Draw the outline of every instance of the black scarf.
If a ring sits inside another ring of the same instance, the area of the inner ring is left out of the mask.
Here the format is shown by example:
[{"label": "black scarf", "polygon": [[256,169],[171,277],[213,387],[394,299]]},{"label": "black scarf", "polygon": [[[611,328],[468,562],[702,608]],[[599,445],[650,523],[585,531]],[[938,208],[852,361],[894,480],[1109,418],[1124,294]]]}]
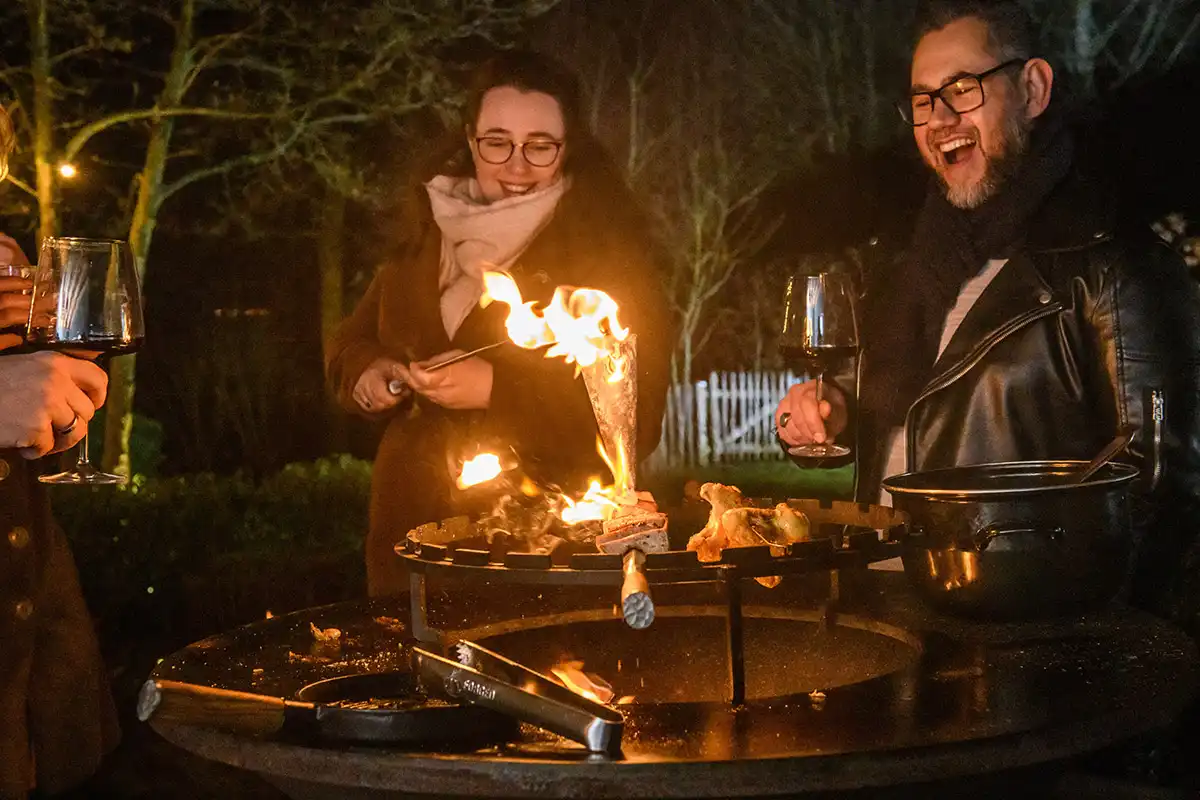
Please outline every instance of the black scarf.
[{"label": "black scarf", "polygon": [[1070,169],[1074,147],[1066,127],[1058,120],[1045,120],[1032,131],[1027,155],[1000,193],[974,210],[962,210],[948,203],[939,185],[931,186],[918,218],[911,248],[879,285],[869,288],[864,304],[864,375],[860,392],[860,420],[879,434],[903,424],[909,407],[930,379],[945,318],[965,282],[976,275],[989,259],[1010,258],[1023,244],[1029,222]]}]

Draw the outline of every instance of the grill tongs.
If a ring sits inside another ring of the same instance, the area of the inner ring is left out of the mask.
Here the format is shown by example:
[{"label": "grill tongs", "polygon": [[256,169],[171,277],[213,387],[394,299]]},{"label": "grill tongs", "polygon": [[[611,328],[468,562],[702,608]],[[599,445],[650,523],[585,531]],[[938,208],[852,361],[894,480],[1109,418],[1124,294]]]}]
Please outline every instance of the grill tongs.
[{"label": "grill tongs", "polygon": [[616,710],[575,693],[541,674],[475,643],[463,640],[455,646],[457,662],[420,648],[412,650],[412,667],[427,692],[442,695],[457,702],[479,705],[505,714],[583,744],[591,752],[620,756],[623,716]]}]

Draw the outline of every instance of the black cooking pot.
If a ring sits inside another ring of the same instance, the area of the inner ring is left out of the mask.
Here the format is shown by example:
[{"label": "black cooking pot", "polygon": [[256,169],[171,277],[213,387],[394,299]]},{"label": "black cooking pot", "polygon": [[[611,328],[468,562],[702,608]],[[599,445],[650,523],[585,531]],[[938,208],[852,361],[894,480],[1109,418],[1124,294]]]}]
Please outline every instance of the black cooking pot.
[{"label": "black cooking pot", "polygon": [[910,516],[903,552],[904,569],[919,594],[938,609],[954,614],[989,619],[1025,619],[1077,612],[1103,605],[1118,592],[1128,572],[1132,546],[1129,488],[1138,471],[1132,466],[1110,462],[1083,485],[1074,480],[1085,461],[1039,461],[1003,463],[933,470],[888,477],[882,484],[892,495],[895,507]]}]

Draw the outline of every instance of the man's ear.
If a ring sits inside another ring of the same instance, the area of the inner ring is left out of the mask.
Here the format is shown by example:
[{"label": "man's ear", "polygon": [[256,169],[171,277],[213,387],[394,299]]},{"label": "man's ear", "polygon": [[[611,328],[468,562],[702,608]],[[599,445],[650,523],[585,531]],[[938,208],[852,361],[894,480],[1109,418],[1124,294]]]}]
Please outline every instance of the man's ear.
[{"label": "man's ear", "polygon": [[1024,65],[1020,78],[1025,97],[1025,109],[1029,119],[1037,118],[1044,113],[1050,102],[1054,75],[1052,67],[1044,58],[1032,58]]}]

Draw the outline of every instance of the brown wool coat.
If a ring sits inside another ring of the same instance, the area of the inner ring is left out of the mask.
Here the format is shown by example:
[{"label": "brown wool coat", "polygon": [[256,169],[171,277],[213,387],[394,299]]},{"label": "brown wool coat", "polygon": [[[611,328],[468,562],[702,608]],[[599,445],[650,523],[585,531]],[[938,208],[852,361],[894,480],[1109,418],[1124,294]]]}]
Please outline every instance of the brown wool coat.
[{"label": "brown wool coat", "polygon": [[[476,442],[493,449],[507,445],[515,448],[525,473],[542,483],[557,483],[569,491],[585,489],[587,477],[609,475],[595,451],[597,428],[583,382],[561,358],[545,359],[542,352],[507,346],[486,354],[494,369],[492,401],[486,412],[449,411],[422,400],[410,409],[374,416],[386,425],[375,461],[366,555],[369,591],[374,597],[407,590],[407,581],[392,547],[414,526],[462,513],[479,513],[495,498],[495,489],[457,490],[453,484],[457,457],[469,457]],[[548,301],[557,285],[584,286],[605,290],[619,302],[619,321],[638,335],[639,457],[648,456],[659,440],[673,336],[660,283],[663,265],[643,222],[626,198],[592,192],[578,178],[559,204],[553,217],[511,270],[526,300]],[[350,412],[362,413],[350,395],[361,373],[375,359],[386,355],[404,362],[427,358],[455,347],[466,350],[505,338],[503,323],[508,307],[497,302],[486,309],[475,308],[451,343],[440,319],[438,282],[441,236],[430,218],[418,243],[382,267],[352,315],[346,319],[327,347],[327,375],[339,403]]]},{"label": "brown wool coat", "polygon": [[115,708],[90,617],[80,589],[76,570],[64,535],[52,518],[44,487],[36,481],[35,467],[14,451],[0,450],[0,798],[23,797],[33,785],[50,794],[76,785],[94,771],[102,756],[115,746],[118,736]]}]

